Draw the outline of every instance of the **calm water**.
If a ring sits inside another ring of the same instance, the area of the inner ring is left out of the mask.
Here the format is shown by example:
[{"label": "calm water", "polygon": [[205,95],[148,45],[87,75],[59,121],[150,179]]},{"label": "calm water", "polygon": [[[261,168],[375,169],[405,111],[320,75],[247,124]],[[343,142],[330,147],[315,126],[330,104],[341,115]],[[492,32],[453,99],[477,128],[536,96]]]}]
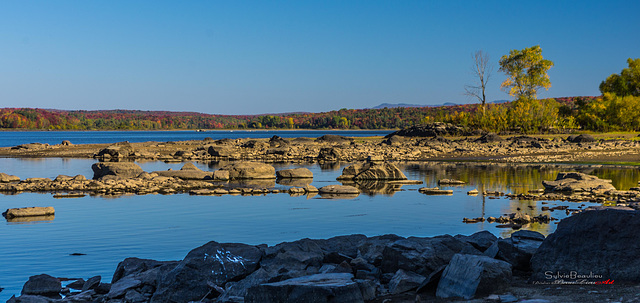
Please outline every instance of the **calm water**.
[{"label": "calm water", "polygon": [[[292,197],[287,194],[271,194],[264,196],[191,196],[184,194],[110,197],[89,197],[70,199],[54,199],[51,194],[26,193],[15,195],[0,195],[0,210],[17,207],[52,206],[57,210],[53,221],[21,223],[0,222],[0,287],[7,288],[0,293],[0,301],[5,301],[13,294],[18,294],[29,276],[44,273],[60,277],[89,277],[100,274],[108,282],[118,263],[128,257],[174,260],[182,259],[190,250],[209,241],[275,244],[305,238],[325,238],[340,235],[359,233],[369,236],[392,233],[404,236],[433,236],[443,234],[469,234],[485,229],[505,238],[511,231],[497,228],[489,223],[463,224],[462,217],[497,216],[513,212],[520,208],[533,215],[547,213],[556,218],[564,218],[564,212],[540,212],[541,201],[520,201],[467,196],[466,192],[473,188],[517,193],[540,187],[542,180],[555,178],[556,172],[577,170],[613,180],[613,185],[622,190],[635,186],[640,178],[640,170],[632,168],[618,168],[591,166],[430,163],[420,162],[399,165],[409,178],[423,181],[424,185],[405,185],[400,192],[375,193],[370,191],[354,199],[324,199],[320,197]],[[91,165],[96,161],[89,159],[22,159],[0,158],[0,171],[24,178],[33,177],[54,177],[59,174],[92,176]],[[314,165],[305,166],[314,172],[313,185],[317,187],[338,183],[335,179],[346,164]],[[437,186],[437,179],[452,178],[468,181],[468,186],[449,187],[454,190],[453,196],[427,196],[416,192],[421,186]],[[182,165],[154,161],[138,163],[146,171],[179,169]],[[533,225],[526,227],[547,234],[554,231],[556,224]],[[214,163],[195,163],[200,169],[214,171],[219,165]],[[551,201],[549,205],[568,205],[574,209],[581,204]],[[301,165],[276,164],[276,169],[296,167]],[[272,187],[286,189],[286,185],[272,183]],[[87,254],[83,256],[69,256],[73,253]]]},{"label": "calm water", "polygon": [[157,141],[159,142],[193,140],[201,140],[207,137],[215,139],[232,138],[269,138],[275,135],[285,138],[302,137],[316,138],[326,134],[336,134],[350,137],[373,136],[384,136],[394,131],[391,130],[364,130],[360,131],[348,130],[329,130],[271,131],[259,130],[251,131],[247,130],[239,131],[206,131],[202,132],[190,131],[0,131],[0,147],[9,147],[29,143],[37,143],[59,144],[64,140],[68,140],[75,144],[84,144],[111,143],[124,141],[135,142]]}]

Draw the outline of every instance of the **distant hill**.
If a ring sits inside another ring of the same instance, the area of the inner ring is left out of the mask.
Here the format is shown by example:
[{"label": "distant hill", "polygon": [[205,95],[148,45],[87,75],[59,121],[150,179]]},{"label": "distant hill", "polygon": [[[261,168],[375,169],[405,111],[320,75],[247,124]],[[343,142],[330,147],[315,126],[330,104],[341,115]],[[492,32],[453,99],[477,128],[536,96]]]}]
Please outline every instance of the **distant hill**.
[{"label": "distant hill", "polygon": [[383,103],[374,107],[371,108],[373,109],[394,108],[402,108],[423,107],[434,107],[447,106],[451,106],[460,105],[455,103],[449,102],[445,102],[447,103],[432,105],[417,104],[397,103]]}]

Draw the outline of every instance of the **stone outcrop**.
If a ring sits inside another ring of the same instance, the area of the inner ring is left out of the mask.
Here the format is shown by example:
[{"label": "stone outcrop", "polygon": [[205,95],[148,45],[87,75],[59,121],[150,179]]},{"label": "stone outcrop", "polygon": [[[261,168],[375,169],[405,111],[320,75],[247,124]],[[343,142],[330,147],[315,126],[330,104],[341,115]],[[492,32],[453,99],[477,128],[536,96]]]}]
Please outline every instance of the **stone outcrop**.
[{"label": "stone outcrop", "polygon": [[56,278],[46,274],[42,274],[40,275],[32,276],[24,285],[21,293],[24,295],[35,295],[56,298],[60,298],[60,293],[62,289],[60,280]]},{"label": "stone outcrop", "polygon": [[220,171],[229,171],[229,180],[244,179],[275,179],[275,168],[272,166],[267,164],[255,162],[234,162],[236,163],[229,164],[221,168],[220,167]]},{"label": "stone outcrop", "polygon": [[615,280],[615,283],[640,283],[640,236],[637,232],[640,228],[640,212],[632,210],[605,209],[601,210],[586,211],[562,220],[553,234],[549,235],[536,251],[531,261],[533,271],[532,280],[537,281],[553,282],[557,280],[574,281],[578,280],[597,281]]},{"label": "stone outcrop", "polygon": [[277,178],[313,178],[313,174],[309,169],[305,168],[295,168],[293,169],[286,169],[277,171],[276,174]]},{"label": "stone outcrop", "polygon": [[616,190],[614,186],[611,184],[611,180],[600,179],[598,177],[577,172],[567,172],[558,174],[555,181],[542,181],[543,185],[547,191],[568,192],[579,192],[602,191]]},{"label": "stone outcrop", "polygon": [[339,180],[352,180],[356,181],[367,180],[407,180],[407,177],[394,165],[390,163],[382,163],[371,161],[364,163],[351,165],[343,169],[342,175],[337,178]]},{"label": "stone outcrop", "polygon": [[545,239],[544,235],[534,231],[524,230],[520,230],[513,233],[510,238],[504,239],[500,239],[494,242],[492,246],[485,251],[485,255],[508,262],[512,266],[514,270],[518,270],[523,272],[527,272],[531,271],[531,259]]},{"label": "stone outcrop", "polygon": [[112,176],[124,178],[131,178],[136,177],[143,172],[142,168],[133,162],[100,162],[94,163],[91,167],[94,173],[93,179],[98,179],[102,178],[106,176]]}]

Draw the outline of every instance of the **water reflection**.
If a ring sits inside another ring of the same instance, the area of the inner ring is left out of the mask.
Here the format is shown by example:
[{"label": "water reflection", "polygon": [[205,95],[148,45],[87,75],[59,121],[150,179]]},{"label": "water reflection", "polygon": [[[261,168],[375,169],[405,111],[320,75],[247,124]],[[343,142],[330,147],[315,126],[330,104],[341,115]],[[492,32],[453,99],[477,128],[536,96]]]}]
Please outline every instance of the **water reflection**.
[{"label": "water reflection", "polygon": [[50,223],[55,219],[55,215],[46,215],[44,216],[34,216],[22,217],[6,218],[7,222],[10,224],[31,224],[46,223]]},{"label": "water reflection", "polygon": [[606,179],[611,179],[614,186],[620,190],[627,190],[632,187],[638,186],[638,180],[640,180],[640,169],[633,167],[617,167],[601,165],[576,165],[554,164],[517,164],[495,163],[461,163],[439,162],[411,162],[397,165],[411,178],[423,179],[428,187],[437,186],[438,180],[447,178],[465,181],[469,186],[474,186],[480,191],[497,191],[508,192],[517,194],[526,193],[530,190],[543,188],[541,182],[545,180],[555,180],[558,172],[576,171],[597,176]]},{"label": "water reflection", "polygon": [[353,186],[357,188],[364,194],[371,196],[380,195],[393,196],[397,192],[403,190],[401,189],[402,185],[401,184],[386,182],[388,181],[370,180],[353,181],[349,180],[341,180],[342,185]]}]

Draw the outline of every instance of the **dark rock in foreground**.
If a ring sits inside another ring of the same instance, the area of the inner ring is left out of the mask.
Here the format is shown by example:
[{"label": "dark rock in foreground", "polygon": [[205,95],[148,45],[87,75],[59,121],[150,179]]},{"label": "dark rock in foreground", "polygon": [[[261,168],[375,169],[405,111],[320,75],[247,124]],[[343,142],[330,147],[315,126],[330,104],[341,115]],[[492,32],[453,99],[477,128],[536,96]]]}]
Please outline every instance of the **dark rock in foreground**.
[{"label": "dark rock in foreground", "polygon": [[249,288],[245,301],[247,303],[295,303],[299,302],[320,303],[353,303],[364,302],[361,291],[357,283],[353,279],[353,275],[349,273],[330,273],[326,274],[318,274],[285,280],[280,282],[262,284]]},{"label": "dark rock in foreground", "polygon": [[510,285],[511,277],[511,265],[506,262],[498,260],[485,256],[462,254],[456,254],[447,266],[443,273],[437,288],[436,296],[442,298],[451,298],[460,297],[466,299],[470,299],[478,295],[487,295],[497,291],[503,291]]},{"label": "dark rock in foreground", "polygon": [[531,260],[533,270],[532,281],[552,282],[556,280],[569,280],[586,279],[590,281],[605,281],[609,279],[617,282],[625,282],[636,283],[640,282],[640,233],[640,211],[606,209],[604,210],[586,211],[562,220],[559,224],[556,231],[547,238],[538,249]]}]

